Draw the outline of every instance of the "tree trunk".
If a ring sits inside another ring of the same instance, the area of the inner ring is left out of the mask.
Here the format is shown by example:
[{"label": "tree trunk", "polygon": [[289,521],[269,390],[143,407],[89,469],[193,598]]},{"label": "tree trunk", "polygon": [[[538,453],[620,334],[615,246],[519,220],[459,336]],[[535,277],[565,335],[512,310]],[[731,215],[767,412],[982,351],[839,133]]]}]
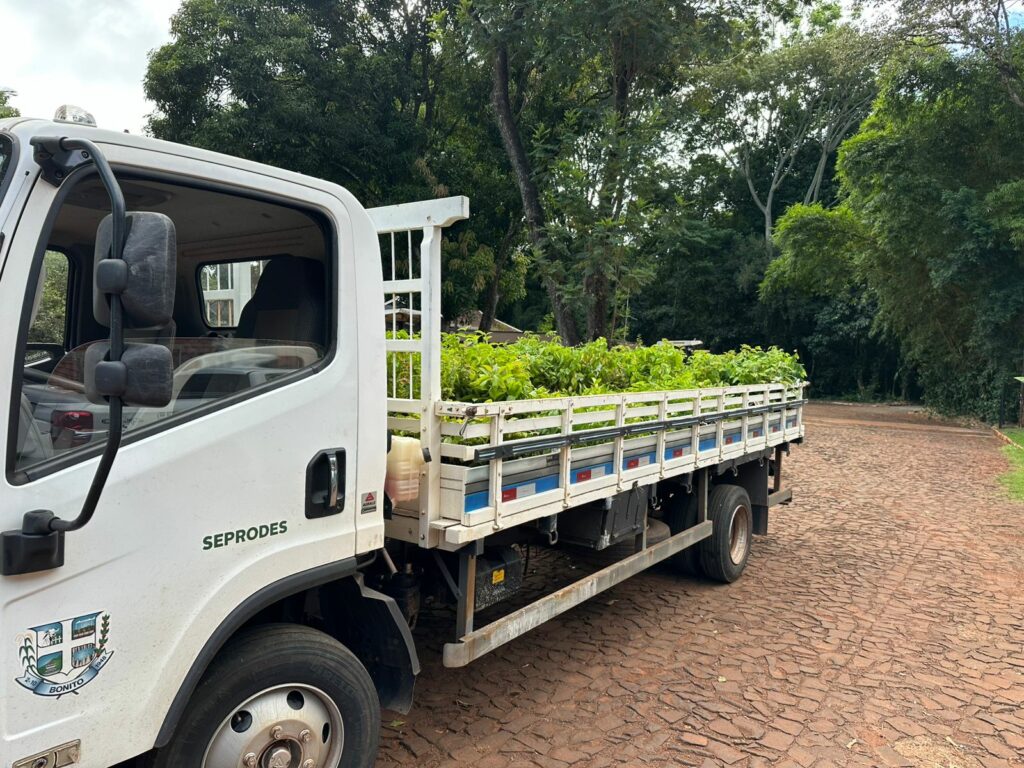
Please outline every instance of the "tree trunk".
[{"label": "tree trunk", "polygon": [[495,268],[491,283],[488,290],[482,311],[479,329],[485,332],[490,332],[496,317],[496,309],[501,297],[500,288],[501,279],[503,275],[504,267],[512,250],[518,227],[516,221],[511,221],[508,228],[499,245],[495,255]]},{"label": "tree trunk", "polygon": [[[612,78],[613,106],[615,120],[610,146],[599,193],[598,210],[600,217],[613,218],[621,214],[624,183],[622,142],[629,112],[629,100],[633,75],[627,62],[626,44],[621,34],[612,40],[613,73]],[[615,325],[609,325],[610,308],[614,303],[615,281],[610,281],[600,265],[596,265],[592,275],[584,281],[585,292],[589,299],[586,321],[587,340],[592,340],[602,337],[608,338]]]},{"label": "tree trunk", "polygon": [[[521,197],[531,246],[542,256],[546,251],[545,218],[536,185],[532,177],[529,161],[510,105],[508,52],[506,45],[498,42],[494,55],[491,100],[495,111],[500,135],[512,168]],[[553,312],[557,332],[565,344],[572,345],[579,343],[579,336],[573,315],[562,299],[553,280],[549,278],[544,280]]]},{"label": "tree trunk", "polygon": [[826,142],[823,146],[815,172],[804,199],[805,206],[818,202],[830,151],[829,145]]},{"label": "tree trunk", "polygon": [[775,192],[781,180],[778,163],[770,184],[767,196],[763,203],[755,186],[750,168],[749,155],[745,155],[741,165],[737,166],[746,181],[752,200],[763,215],[764,221],[765,251],[769,261],[773,255],[772,240],[773,216],[772,208]]},{"label": "tree trunk", "polygon": [[591,341],[601,337],[608,338],[609,294],[609,287],[607,277],[602,273],[597,273],[584,281],[585,292],[590,298],[587,314],[587,339]]},{"label": "tree trunk", "polygon": [[479,330],[486,333],[491,331],[496,315],[496,308],[500,299],[500,280],[503,270],[503,264],[499,260],[495,265],[495,274],[489,287],[481,315]]}]

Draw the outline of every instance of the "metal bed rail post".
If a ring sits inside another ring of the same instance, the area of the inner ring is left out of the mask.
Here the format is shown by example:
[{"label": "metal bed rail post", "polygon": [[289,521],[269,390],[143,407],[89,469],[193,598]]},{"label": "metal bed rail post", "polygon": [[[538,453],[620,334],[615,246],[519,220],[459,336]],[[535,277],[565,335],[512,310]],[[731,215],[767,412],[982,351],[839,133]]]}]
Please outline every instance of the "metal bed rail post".
[{"label": "metal bed rail post", "polygon": [[[440,418],[434,410],[441,397],[441,248],[444,228],[469,216],[469,199],[459,196],[369,209],[367,212],[379,235],[391,235],[391,275],[382,282],[385,296],[393,296],[393,318],[399,311],[398,296],[408,296],[409,339],[385,339],[386,350],[409,355],[408,363],[411,372],[414,355],[420,354],[420,374],[418,397],[412,380],[406,401],[418,401],[420,439],[426,461],[421,480],[419,527],[419,544],[430,548],[437,545],[441,536],[431,525],[441,518],[441,437]],[[399,265],[395,257],[395,233],[405,234],[408,263],[407,277],[401,278],[395,273]],[[414,268],[413,232],[423,233],[419,248],[419,275]],[[419,338],[415,333],[415,296],[419,294]]]}]

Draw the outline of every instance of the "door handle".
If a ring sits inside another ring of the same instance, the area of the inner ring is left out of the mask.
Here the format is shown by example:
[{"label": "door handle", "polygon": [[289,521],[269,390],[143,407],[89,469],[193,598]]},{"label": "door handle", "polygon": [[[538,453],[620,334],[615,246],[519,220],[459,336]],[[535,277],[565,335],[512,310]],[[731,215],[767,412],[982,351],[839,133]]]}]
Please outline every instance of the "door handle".
[{"label": "door handle", "polygon": [[344,510],[345,502],[345,476],[346,458],[345,449],[337,448],[318,452],[308,464],[306,472],[306,487],[305,516],[310,519],[319,518],[337,514]]},{"label": "door handle", "polygon": [[329,493],[328,506],[332,508],[337,507],[338,498],[339,476],[339,464],[337,454],[328,454],[329,476]]}]

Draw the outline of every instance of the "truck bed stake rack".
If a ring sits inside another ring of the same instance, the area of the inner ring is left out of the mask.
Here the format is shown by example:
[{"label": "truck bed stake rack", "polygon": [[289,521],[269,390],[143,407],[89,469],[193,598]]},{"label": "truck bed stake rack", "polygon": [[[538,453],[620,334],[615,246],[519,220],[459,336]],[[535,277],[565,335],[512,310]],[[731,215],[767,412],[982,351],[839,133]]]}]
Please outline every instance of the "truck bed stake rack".
[{"label": "truck bed stake rack", "polygon": [[701,416],[695,416],[652,422],[647,422],[578,432],[570,435],[558,435],[505,443],[501,445],[478,449],[475,453],[475,461],[489,461],[496,458],[509,459],[546,449],[583,445],[588,443],[604,441],[618,437],[626,437],[663,431],[669,431],[694,426],[705,426],[748,416],[770,413],[780,413],[802,406],[808,402],[805,398],[768,406],[759,406],[737,409]]}]

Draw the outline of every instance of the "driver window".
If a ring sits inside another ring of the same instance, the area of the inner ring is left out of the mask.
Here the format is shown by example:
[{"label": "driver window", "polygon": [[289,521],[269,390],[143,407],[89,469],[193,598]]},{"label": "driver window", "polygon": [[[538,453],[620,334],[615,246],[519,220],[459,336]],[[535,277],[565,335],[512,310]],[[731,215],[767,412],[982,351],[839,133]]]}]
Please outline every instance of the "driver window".
[{"label": "driver window", "polygon": [[60,251],[46,250],[31,294],[28,339],[23,358],[23,381],[22,392],[17,402],[16,437],[17,463],[37,463],[52,457],[54,443],[48,433],[48,425],[37,421],[47,415],[37,410],[28,395],[38,388],[44,387],[50,380],[54,365],[62,358],[65,351],[65,336],[69,297],[69,259]]},{"label": "driver window", "polygon": [[[129,210],[148,210],[167,214],[176,225],[178,250],[175,308],[172,323],[162,328],[127,328],[126,343],[156,343],[169,347],[174,365],[171,403],[164,408],[125,407],[125,433],[210,412],[214,408],[236,401],[249,391],[275,384],[323,359],[334,339],[329,327],[331,284],[325,223],[306,211],[237,195],[148,180],[121,180]],[[92,318],[92,279],[96,227],[109,210],[106,194],[96,177],[80,181],[65,197],[47,240],[53,247],[43,255],[39,279],[29,293],[32,310],[20,387],[16,381],[17,445],[11,466],[17,483],[25,478],[17,473],[75,453],[92,455],[106,440],[108,406],[90,403],[84,393],[84,364],[87,347],[106,339],[109,332]]]}]

